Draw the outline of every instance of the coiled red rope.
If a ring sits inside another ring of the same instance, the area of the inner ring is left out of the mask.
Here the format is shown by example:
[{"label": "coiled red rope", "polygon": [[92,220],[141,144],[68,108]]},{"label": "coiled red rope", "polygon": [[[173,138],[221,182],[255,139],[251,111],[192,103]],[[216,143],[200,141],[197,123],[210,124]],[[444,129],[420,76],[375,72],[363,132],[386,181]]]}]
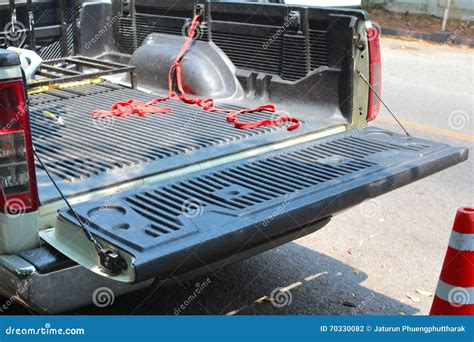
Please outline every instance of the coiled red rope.
[{"label": "coiled red rope", "polygon": [[[253,108],[238,110],[223,109],[215,107],[213,99],[189,98],[184,89],[182,74],[181,63],[186,53],[191,46],[197,27],[200,23],[201,15],[197,14],[193,18],[192,22],[190,26],[187,38],[179,54],[175,60],[168,73],[168,88],[169,92],[167,96],[154,99],[148,102],[143,103],[133,99],[115,103],[109,111],[99,110],[95,110],[92,114],[93,118],[98,119],[111,116],[124,117],[135,115],[143,116],[153,113],[166,113],[171,112],[171,108],[157,107],[153,105],[172,99],[176,99],[186,103],[199,106],[205,111],[212,112],[219,112],[227,114],[226,119],[228,122],[233,123],[236,128],[243,129],[249,129],[264,126],[273,126],[289,122],[288,131],[294,130],[300,127],[300,121],[299,119],[284,115],[274,119],[268,119],[250,122],[243,122],[239,121],[238,116],[242,114],[267,111],[268,112],[274,113],[278,110],[274,104],[269,104]],[[178,93],[174,91],[174,73],[176,76],[176,84],[178,89]]]}]

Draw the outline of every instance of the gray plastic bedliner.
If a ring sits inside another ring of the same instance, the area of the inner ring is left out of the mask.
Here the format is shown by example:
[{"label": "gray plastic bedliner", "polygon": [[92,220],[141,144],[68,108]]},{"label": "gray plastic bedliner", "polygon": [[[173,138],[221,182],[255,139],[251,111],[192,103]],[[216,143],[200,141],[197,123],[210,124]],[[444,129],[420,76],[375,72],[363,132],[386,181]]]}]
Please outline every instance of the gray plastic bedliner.
[{"label": "gray plastic bedliner", "polygon": [[[328,121],[304,116],[302,127],[296,131],[288,132],[284,124],[277,127],[264,127],[247,130],[237,129],[225,120],[225,115],[221,113],[209,113],[192,106],[173,100],[162,105],[172,107],[172,113],[162,114],[150,114],[143,118],[136,116],[124,119],[116,118],[98,122],[92,119],[91,112],[96,109],[109,109],[113,103],[133,98],[143,101],[147,101],[157,96],[109,83],[103,83],[63,89],[54,89],[30,96],[30,111],[33,141],[40,156],[63,190],[68,195],[79,194],[166,171],[259,146],[284,140],[319,129],[343,123],[343,118],[336,116]],[[52,186],[44,171],[38,165],[37,170],[40,199],[43,204],[60,198]],[[271,113],[255,113],[242,115],[242,121],[276,117]],[[53,113],[63,118],[65,126],[59,125],[45,114]],[[229,108],[240,108],[232,105],[225,105]]]}]

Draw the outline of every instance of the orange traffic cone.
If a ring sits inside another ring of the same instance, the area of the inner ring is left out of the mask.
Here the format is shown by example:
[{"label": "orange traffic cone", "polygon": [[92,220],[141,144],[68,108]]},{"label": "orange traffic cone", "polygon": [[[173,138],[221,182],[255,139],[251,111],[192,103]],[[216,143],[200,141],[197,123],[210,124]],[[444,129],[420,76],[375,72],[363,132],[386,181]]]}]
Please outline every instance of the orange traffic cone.
[{"label": "orange traffic cone", "polygon": [[453,227],[453,230],[444,262],[432,307],[429,315],[474,315],[474,208],[466,208],[458,209]]}]

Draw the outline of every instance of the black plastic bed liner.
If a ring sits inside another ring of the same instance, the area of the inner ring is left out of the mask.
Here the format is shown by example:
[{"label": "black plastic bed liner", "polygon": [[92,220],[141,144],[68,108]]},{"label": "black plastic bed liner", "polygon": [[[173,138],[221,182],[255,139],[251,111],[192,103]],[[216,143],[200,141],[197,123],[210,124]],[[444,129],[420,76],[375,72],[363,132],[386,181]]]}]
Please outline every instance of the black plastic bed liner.
[{"label": "black plastic bed liner", "polygon": [[[149,115],[143,118],[136,116],[123,119],[113,118],[98,122],[92,119],[91,114],[93,110],[100,109],[108,110],[113,103],[133,98],[145,102],[157,96],[106,82],[99,84],[86,85],[62,89],[52,89],[42,93],[30,95],[30,111],[33,139],[36,149],[66,195],[75,195],[141,178],[260,146],[272,143],[340,124],[346,120],[336,115],[332,119],[322,120],[317,115],[302,118],[302,127],[294,132],[288,132],[285,125],[274,127],[264,127],[248,130],[237,129],[225,120],[225,115],[221,113],[209,113],[177,101],[169,101],[162,105],[172,108],[172,113]],[[51,185],[44,171],[38,165],[37,169],[40,199],[43,204],[59,199],[58,194]],[[271,113],[243,114],[242,121],[276,117]],[[58,125],[50,113],[63,118],[65,125]],[[239,108],[232,105],[223,106],[230,108]]]},{"label": "black plastic bed liner", "polygon": [[[250,158],[164,181],[106,198],[77,205],[75,209],[82,218],[88,221],[91,232],[114,249],[133,257],[129,264],[135,282],[190,271],[232,256],[248,248],[265,245],[299,229],[302,235],[314,230],[303,230],[314,223],[371,198],[381,195],[468,159],[468,150],[401,135],[375,128],[365,128],[320,139],[285,149]],[[44,239],[72,259],[79,259],[70,251],[71,241],[62,243],[58,237],[63,233],[57,229],[42,233]],[[73,237],[79,230],[70,211],[62,210],[59,214],[59,221],[69,223],[63,228]],[[101,273],[99,265],[94,271]]]}]

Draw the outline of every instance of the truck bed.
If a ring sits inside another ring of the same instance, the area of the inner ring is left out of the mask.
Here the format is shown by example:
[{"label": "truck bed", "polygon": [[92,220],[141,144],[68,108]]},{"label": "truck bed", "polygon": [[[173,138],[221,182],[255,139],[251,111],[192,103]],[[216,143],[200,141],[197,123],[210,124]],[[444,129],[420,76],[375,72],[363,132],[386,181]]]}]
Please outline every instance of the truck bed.
[{"label": "truck bed", "polygon": [[[284,124],[277,127],[264,127],[248,130],[237,129],[225,120],[225,115],[221,113],[208,113],[196,107],[172,100],[162,105],[172,107],[172,112],[167,114],[150,114],[143,118],[136,116],[123,119],[113,118],[103,121],[96,121],[90,116],[94,109],[108,109],[115,102],[133,98],[142,101],[147,101],[157,96],[107,82],[61,89],[53,89],[30,96],[30,110],[33,139],[38,152],[66,195],[76,195],[164,172],[257,147],[281,141],[342,124],[337,118],[322,120],[319,116],[297,115],[302,121],[301,129],[288,133]],[[59,199],[59,195],[52,186],[44,171],[38,165],[37,169],[40,200],[44,204]],[[277,115],[272,113],[243,114],[241,121],[268,118]],[[57,124],[54,119],[47,116],[52,113],[63,118],[64,125]],[[224,107],[239,108],[236,104],[219,104]]]},{"label": "truck bed", "polygon": [[[93,110],[108,109],[115,102],[133,98],[144,102],[158,96],[107,83],[52,90],[32,96],[31,118],[34,141],[40,154],[67,196],[85,194],[74,200],[74,211],[53,205],[47,207],[57,221],[39,232],[43,240],[75,262],[102,276],[129,283],[186,275],[257,254],[319,229],[341,211],[462,162],[469,156],[466,150],[366,126],[371,103],[368,88],[361,76],[374,74],[376,57],[369,50],[367,14],[362,11],[251,4],[209,4],[200,31],[182,63],[182,72],[186,93],[205,98],[219,99],[218,107],[249,108],[271,102],[303,121],[300,129],[288,133],[284,125],[247,130],[235,129],[221,113],[209,113],[175,100],[163,104],[172,108],[172,113],[98,121],[91,118]],[[128,64],[135,67],[136,84],[157,94],[167,94],[167,74],[185,42],[183,28],[195,10],[193,2],[181,2],[140,0],[135,3],[136,14],[123,12],[114,39],[111,32],[109,49],[88,49],[86,57]],[[43,205],[59,198],[40,167],[38,173],[40,199]],[[243,120],[274,119],[283,113],[258,113],[243,115]],[[56,124],[50,113],[63,117],[64,125]],[[99,189],[105,190],[94,196],[84,195]],[[128,183],[119,189],[110,186]]]}]

